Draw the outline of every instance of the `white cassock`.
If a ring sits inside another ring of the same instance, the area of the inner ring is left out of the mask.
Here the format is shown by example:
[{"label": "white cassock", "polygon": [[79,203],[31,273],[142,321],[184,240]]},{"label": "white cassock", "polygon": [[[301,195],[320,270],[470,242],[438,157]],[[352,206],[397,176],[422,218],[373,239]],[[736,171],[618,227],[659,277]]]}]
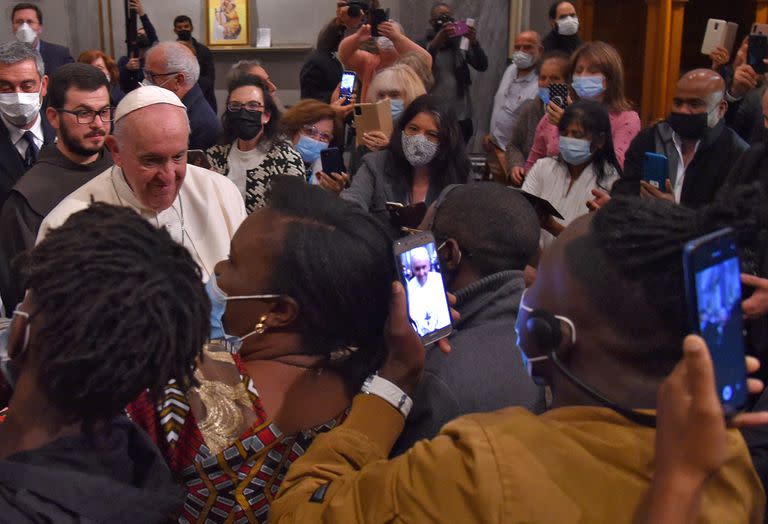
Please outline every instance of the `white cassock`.
[{"label": "white cassock", "polygon": [[412,277],[407,286],[409,316],[416,325],[416,330],[419,335],[424,335],[449,324],[449,313],[441,277],[438,273],[431,271],[427,273],[427,280],[423,286],[419,284],[417,277]]},{"label": "white cassock", "polygon": [[216,263],[228,257],[231,238],[246,216],[243,199],[238,189],[228,178],[214,172],[188,164],[186,175],[178,195],[171,207],[159,213],[144,208],[128,185],[119,167],[114,166],[100,174],[62,200],[43,220],[36,242],[40,242],[50,230],[63,224],[69,216],[88,207],[94,201],[132,208],[157,227],[164,227],[176,241],[185,246],[202,270],[204,280],[208,281]]}]

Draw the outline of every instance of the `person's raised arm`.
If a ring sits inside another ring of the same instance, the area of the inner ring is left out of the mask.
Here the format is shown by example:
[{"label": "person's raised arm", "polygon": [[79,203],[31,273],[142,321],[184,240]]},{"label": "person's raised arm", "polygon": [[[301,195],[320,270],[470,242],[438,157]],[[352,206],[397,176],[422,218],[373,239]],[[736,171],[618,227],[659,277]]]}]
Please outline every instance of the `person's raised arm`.
[{"label": "person's raised arm", "polygon": [[359,75],[362,71],[365,60],[365,52],[360,50],[360,46],[365,42],[371,39],[370,26],[365,24],[355,33],[343,39],[339,45],[338,54],[339,59],[346,69],[356,71]]},{"label": "person's raised arm", "polygon": [[379,24],[379,31],[381,35],[390,39],[398,53],[401,55],[411,52],[416,52],[431,70],[432,64],[432,55],[426,50],[415,42],[408,38],[402,31],[399,25],[391,21]]}]

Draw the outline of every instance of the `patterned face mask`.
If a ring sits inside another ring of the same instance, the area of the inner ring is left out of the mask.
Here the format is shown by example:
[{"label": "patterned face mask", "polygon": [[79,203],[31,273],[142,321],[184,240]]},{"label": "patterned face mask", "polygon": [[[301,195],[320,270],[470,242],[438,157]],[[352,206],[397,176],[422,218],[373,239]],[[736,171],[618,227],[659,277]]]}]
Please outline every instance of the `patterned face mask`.
[{"label": "patterned face mask", "polygon": [[425,135],[421,134],[410,136],[403,133],[402,138],[402,145],[404,154],[408,162],[414,167],[420,167],[429,164],[435,157],[439,149],[439,145],[429,141]]}]

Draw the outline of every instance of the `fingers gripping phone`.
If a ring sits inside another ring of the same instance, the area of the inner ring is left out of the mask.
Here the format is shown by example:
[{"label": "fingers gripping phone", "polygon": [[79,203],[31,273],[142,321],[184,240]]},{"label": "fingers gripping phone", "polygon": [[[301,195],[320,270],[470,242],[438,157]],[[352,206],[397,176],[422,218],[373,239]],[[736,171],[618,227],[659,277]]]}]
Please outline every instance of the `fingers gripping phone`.
[{"label": "fingers gripping phone", "polygon": [[554,102],[558,106],[564,109],[568,106],[568,101],[567,103],[569,93],[568,90],[568,85],[563,83],[554,83],[549,85],[549,89],[550,101]]},{"label": "fingers gripping phone", "polygon": [[372,11],[370,17],[371,36],[375,38],[376,37],[380,36],[378,29],[378,26],[382,23],[388,21],[389,17],[389,9],[383,9],[379,8]]},{"label": "fingers gripping phone", "polygon": [[412,325],[425,346],[452,334],[451,318],[444,284],[437,255],[437,247],[433,235],[429,232],[422,232],[395,241],[394,246],[395,259],[400,279],[406,291],[409,317]]},{"label": "fingers gripping phone", "polygon": [[739,260],[736,249],[736,239],[732,229],[723,229],[690,242],[684,248],[683,263],[689,321],[691,330],[701,335],[707,343],[713,362],[717,392],[726,416],[732,416],[744,407],[748,396],[746,381],[745,352],[741,303],[741,285]]}]

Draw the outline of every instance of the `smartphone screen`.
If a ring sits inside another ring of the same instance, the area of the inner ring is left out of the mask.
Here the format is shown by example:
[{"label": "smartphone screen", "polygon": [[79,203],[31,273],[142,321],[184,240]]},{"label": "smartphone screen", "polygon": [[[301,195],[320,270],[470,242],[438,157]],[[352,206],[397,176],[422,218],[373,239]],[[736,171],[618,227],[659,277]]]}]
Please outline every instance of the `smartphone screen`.
[{"label": "smartphone screen", "polygon": [[768,37],[760,34],[756,35],[750,35],[748,39],[748,50],[747,63],[753,68],[756,73],[761,74],[766,73],[766,64],[762,61],[768,57]]},{"label": "smartphone screen", "polygon": [[645,154],[643,170],[643,179],[657,189],[666,193],[666,181],[668,177],[668,158],[664,155],[646,152]]},{"label": "smartphone screen", "polygon": [[425,345],[429,344],[447,336],[452,332],[451,318],[434,238],[430,232],[424,232],[395,241],[394,248],[396,262],[400,278],[406,291],[409,317],[412,325]]},{"label": "smartphone screen", "polygon": [[320,155],[323,172],[327,174],[338,173],[342,173],[346,172],[341,151],[335,147],[330,147],[321,151]]},{"label": "smartphone screen", "polygon": [[708,346],[714,365],[717,393],[727,415],[734,414],[743,408],[747,399],[745,356],[741,302],[741,288],[739,259],[736,250],[736,239],[731,229],[725,229],[703,237],[687,244],[684,253],[684,266],[686,278],[686,290],[691,328],[703,337]]},{"label": "smartphone screen", "polygon": [[342,75],[340,87],[340,98],[349,98],[353,94],[355,85],[356,75],[354,72],[349,71],[345,71]]}]

